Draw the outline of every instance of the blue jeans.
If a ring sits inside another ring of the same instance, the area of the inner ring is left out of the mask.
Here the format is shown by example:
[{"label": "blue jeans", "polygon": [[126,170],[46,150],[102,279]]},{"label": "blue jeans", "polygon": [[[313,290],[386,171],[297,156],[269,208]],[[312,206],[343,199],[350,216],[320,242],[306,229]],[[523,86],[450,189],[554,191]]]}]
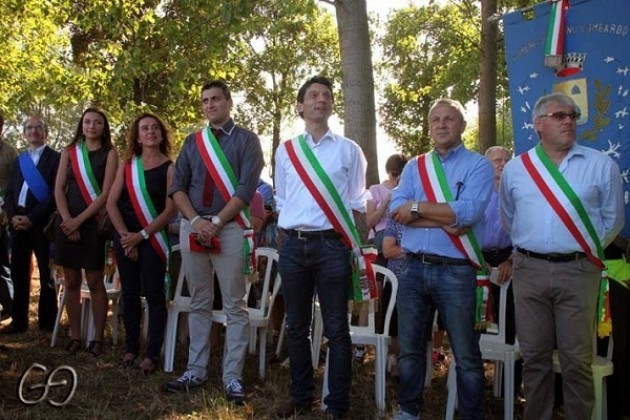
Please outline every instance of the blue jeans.
[{"label": "blue jeans", "polygon": [[479,333],[474,330],[475,317],[474,313],[475,307],[476,271],[471,265],[448,265],[426,264],[409,257],[406,269],[400,278],[397,299],[399,338],[399,389],[398,402],[402,410],[413,415],[418,415],[421,408],[426,366],[426,350],[432,329],[434,308],[436,307],[443,321],[457,364],[457,387],[460,419],[483,419],[483,386],[484,374],[479,342]]},{"label": "blue jeans", "polygon": [[308,406],[312,404],[314,387],[310,337],[313,308],[313,295],[317,292],[320,304],[324,327],[324,333],[328,339],[329,357],[328,381],[330,393],[324,401],[330,410],[339,413],[348,412],[352,368],[351,364],[352,350],[348,318],[348,302],[350,295],[351,273],[350,252],[340,239],[306,240],[284,235],[279,261],[279,269],[282,280],[282,291],[286,308],[288,341],[291,375],[291,397],[297,404]]}]

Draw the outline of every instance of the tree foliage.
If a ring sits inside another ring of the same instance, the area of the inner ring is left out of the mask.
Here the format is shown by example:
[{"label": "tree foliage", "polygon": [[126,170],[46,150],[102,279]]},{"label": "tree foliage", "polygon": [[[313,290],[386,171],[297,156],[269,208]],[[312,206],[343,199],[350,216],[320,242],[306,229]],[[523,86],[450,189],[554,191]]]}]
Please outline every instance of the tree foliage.
[{"label": "tree foliage", "polygon": [[[411,6],[394,12],[386,26],[386,32],[381,41],[384,53],[381,68],[392,76],[392,81],[384,87],[384,97],[380,107],[383,127],[404,153],[413,155],[427,150],[430,146],[427,118],[429,108],[434,100],[447,95],[464,103],[472,99],[476,94],[480,55],[478,47],[479,43],[479,31],[470,13],[465,13],[462,7],[450,4],[443,6],[432,4],[424,7]],[[476,7],[470,3],[469,7]]]},{"label": "tree foliage", "polygon": [[[316,74],[325,75],[333,79],[338,78],[340,63],[337,32],[331,15],[319,9],[314,0],[295,0],[291,2],[280,0],[268,0],[256,4],[243,34],[238,77],[235,81],[243,92],[243,99],[238,101],[239,120],[253,129],[260,135],[269,135],[272,139],[272,146],[269,152],[269,159],[273,164],[273,157],[280,142],[283,126],[290,126],[295,120],[294,108],[296,101],[297,88],[308,78]],[[340,95],[336,95],[339,104]]]},{"label": "tree foliage", "polygon": [[[22,121],[27,114],[41,113],[51,126],[52,145],[58,148],[73,135],[81,110],[90,104],[101,105],[108,114],[118,145],[122,148],[127,124],[141,111],[155,112],[168,121],[181,141],[186,133],[201,126],[199,91],[202,83],[215,78],[225,79],[230,85],[237,104],[236,119],[261,134],[273,136],[272,156],[280,140],[281,126],[292,123],[296,89],[303,80],[314,74],[325,74],[337,79],[340,66],[338,38],[331,15],[320,10],[314,0],[279,1],[217,0],[104,0],[97,2],[86,0],[5,0],[0,5],[0,40],[6,48],[0,60],[0,110],[6,114],[7,122]],[[19,142],[20,134],[15,123],[7,137]]]}]

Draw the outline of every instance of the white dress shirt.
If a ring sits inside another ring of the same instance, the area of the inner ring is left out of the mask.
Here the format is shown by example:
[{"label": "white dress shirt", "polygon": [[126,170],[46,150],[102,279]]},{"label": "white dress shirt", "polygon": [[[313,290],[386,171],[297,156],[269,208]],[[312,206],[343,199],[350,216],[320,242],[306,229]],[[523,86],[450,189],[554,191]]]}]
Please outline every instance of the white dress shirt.
[{"label": "white dress shirt", "polygon": [[[303,133],[307,145],[312,151],[337,190],[340,197],[351,217],[353,210],[365,213],[366,209],[366,201],[371,197],[366,188],[365,177],[367,163],[362,151],[354,141],[333,133],[329,130],[316,144],[308,132]],[[284,142],[277,149],[275,159],[276,164],[275,173],[276,202],[279,213],[278,227],[285,229],[307,230],[311,231],[333,229],[332,225],[303,182],[289,158]]]}]

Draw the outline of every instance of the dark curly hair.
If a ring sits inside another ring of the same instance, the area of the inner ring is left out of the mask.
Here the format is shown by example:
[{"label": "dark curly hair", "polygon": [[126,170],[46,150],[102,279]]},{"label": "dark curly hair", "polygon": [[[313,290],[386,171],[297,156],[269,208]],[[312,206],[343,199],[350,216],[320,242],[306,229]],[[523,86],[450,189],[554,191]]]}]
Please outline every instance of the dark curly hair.
[{"label": "dark curly hair", "polygon": [[170,158],[172,143],[172,134],[170,129],[157,115],[150,113],[142,113],[134,120],[127,134],[127,143],[126,158],[129,159],[135,156],[140,156],[142,153],[142,146],[138,143],[139,131],[139,124],[142,119],[147,118],[151,118],[158,122],[163,141],[160,144],[160,151],[165,155]]}]

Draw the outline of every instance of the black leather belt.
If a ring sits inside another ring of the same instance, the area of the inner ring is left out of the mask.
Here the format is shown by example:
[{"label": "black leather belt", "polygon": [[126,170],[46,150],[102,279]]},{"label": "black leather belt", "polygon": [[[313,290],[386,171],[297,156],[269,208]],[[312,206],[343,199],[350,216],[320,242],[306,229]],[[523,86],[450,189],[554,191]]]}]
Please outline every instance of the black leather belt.
[{"label": "black leather belt", "polygon": [[465,259],[447,257],[431,254],[417,254],[411,253],[412,258],[416,259],[424,264],[449,265],[470,265],[469,260]]},{"label": "black leather belt", "polygon": [[512,250],[511,246],[504,248],[497,248],[483,249],[482,252],[485,256],[485,254],[499,256],[507,254],[507,255],[511,254]]},{"label": "black leather belt", "polygon": [[341,239],[341,235],[338,234],[334,229],[315,231],[307,231],[291,229],[283,229],[284,234],[292,237],[296,237],[302,240],[320,240],[337,239]]},{"label": "black leather belt", "polygon": [[503,248],[497,248],[483,249],[482,253],[486,262],[493,266],[497,266],[507,260],[510,256],[512,252],[513,248],[510,246]]},{"label": "black leather belt", "polygon": [[545,260],[551,262],[566,262],[575,261],[586,257],[586,254],[581,252],[577,252],[565,254],[557,253],[542,254],[520,248],[516,248],[518,252],[528,256],[529,257]]}]

